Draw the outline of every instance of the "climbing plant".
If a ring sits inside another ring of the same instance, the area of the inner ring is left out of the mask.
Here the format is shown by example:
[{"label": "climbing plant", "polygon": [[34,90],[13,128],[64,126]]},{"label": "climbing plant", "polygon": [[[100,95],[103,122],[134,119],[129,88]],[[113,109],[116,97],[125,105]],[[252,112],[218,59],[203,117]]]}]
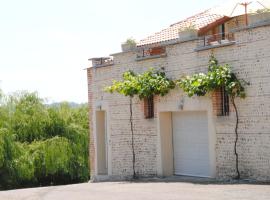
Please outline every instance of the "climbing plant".
[{"label": "climbing plant", "polygon": [[151,68],[143,73],[141,74],[137,74],[132,71],[128,71],[123,73],[123,80],[119,81],[113,81],[112,85],[105,88],[105,92],[106,91],[111,93],[116,92],[126,96],[130,96],[130,125],[132,137],[131,140],[132,151],[133,157],[132,161],[133,173],[133,178],[137,178],[137,175],[135,169],[136,156],[134,146],[134,136],[133,121],[133,117],[132,100],[134,96],[138,96],[140,100],[141,99],[147,98],[151,97],[155,95],[159,95],[163,96],[167,94],[172,88],[173,90],[175,86],[175,82],[166,77],[164,70],[155,70]]},{"label": "climbing plant", "polygon": [[181,88],[187,93],[190,98],[195,95],[199,96],[203,96],[208,93],[213,92],[221,88],[224,88],[230,98],[232,104],[236,113],[236,120],[235,131],[236,137],[234,145],[234,151],[236,158],[236,168],[237,174],[236,179],[240,179],[240,174],[238,164],[237,141],[238,143],[238,128],[239,118],[238,111],[237,107],[235,103],[235,97],[245,98],[246,95],[244,85],[249,84],[245,81],[237,78],[235,74],[231,70],[228,64],[223,65],[219,65],[217,60],[212,54],[210,57],[208,71],[206,74],[204,73],[193,74],[192,76],[187,76],[177,81],[177,85]]},{"label": "climbing plant", "polygon": [[155,70],[151,67],[150,69],[141,74],[137,74],[132,71],[128,71],[123,73],[122,78],[123,76],[123,81],[116,81],[114,80],[112,85],[105,88],[105,91],[113,93],[114,92],[116,92],[122,94],[126,96],[134,97],[136,94],[141,99],[149,97],[155,95],[159,95],[163,96],[167,94],[169,91],[175,87],[175,83],[173,81],[166,77],[164,70]]}]

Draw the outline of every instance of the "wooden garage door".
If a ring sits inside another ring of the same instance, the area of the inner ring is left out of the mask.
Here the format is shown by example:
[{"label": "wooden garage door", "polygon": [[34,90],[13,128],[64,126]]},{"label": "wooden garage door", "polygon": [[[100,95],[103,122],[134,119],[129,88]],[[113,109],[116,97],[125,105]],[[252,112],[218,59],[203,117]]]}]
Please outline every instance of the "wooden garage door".
[{"label": "wooden garage door", "polygon": [[183,175],[203,177],[211,177],[210,163],[209,150],[209,140],[208,127],[207,112],[176,112],[172,114],[173,128],[173,139],[174,161],[174,173],[177,175]]}]

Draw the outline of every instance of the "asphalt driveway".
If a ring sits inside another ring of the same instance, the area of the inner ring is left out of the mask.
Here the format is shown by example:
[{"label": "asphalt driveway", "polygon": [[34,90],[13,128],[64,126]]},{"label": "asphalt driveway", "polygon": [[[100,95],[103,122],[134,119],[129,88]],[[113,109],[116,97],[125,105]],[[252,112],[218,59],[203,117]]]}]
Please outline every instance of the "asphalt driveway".
[{"label": "asphalt driveway", "polygon": [[229,184],[201,183],[179,182],[122,182],[105,182],[103,183],[86,183],[73,185],[48,187],[28,189],[13,190],[0,192],[0,200],[93,200],[167,200],[235,200],[270,200],[270,185],[242,184]]}]

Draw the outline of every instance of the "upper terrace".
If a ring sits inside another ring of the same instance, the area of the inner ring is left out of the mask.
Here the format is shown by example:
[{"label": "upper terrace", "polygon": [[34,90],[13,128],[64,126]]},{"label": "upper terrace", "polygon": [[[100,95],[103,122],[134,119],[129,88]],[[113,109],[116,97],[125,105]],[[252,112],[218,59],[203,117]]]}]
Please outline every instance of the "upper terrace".
[{"label": "upper terrace", "polygon": [[[127,44],[124,45],[123,52],[131,51],[136,52],[137,56],[136,61],[141,61],[141,60],[158,58],[167,56],[166,49],[167,45],[192,41],[196,42],[196,47],[193,51],[200,51],[208,49],[231,45],[235,45],[235,38],[234,33],[236,30],[255,27],[264,24],[270,23],[270,14],[269,9],[265,9],[262,5],[263,10],[259,10],[260,12],[251,13],[238,11],[231,16],[227,16],[223,14],[218,14],[223,7],[219,8],[209,9],[186,19],[171,25],[167,28],[148,37],[139,41],[136,45],[132,44],[129,49]],[[105,66],[112,65],[113,61],[111,57],[107,58],[99,58],[99,60],[93,59],[93,66]],[[237,9],[234,7],[233,12]],[[105,59],[103,63],[102,59]]]}]

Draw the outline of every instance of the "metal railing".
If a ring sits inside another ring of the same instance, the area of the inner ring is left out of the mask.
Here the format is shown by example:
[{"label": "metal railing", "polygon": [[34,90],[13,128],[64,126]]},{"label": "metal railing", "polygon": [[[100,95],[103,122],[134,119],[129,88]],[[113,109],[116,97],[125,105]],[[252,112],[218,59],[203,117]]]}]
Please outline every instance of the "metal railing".
[{"label": "metal railing", "polygon": [[109,58],[105,57],[107,58],[98,58],[92,59],[92,66],[95,67],[100,67],[112,65],[114,64],[113,58],[107,57]]},{"label": "metal railing", "polygon": [[199,42],[198,47],[204,47],[218,45],[222,44],[226,44],[234,41],[235,40],[234,35],[233,33],[219,33],[221,34],[216,34],[204,36],[200,38]]},{"label": "metal railing", "polygon": [[155,47],[144,49],[146,48],[140,49],[137,51],[137,59],[141,58],[145,58],[154,56],[158,56],[166,54],[166,49],[167,48],[163,47],[157,46],[159,47]]}]

